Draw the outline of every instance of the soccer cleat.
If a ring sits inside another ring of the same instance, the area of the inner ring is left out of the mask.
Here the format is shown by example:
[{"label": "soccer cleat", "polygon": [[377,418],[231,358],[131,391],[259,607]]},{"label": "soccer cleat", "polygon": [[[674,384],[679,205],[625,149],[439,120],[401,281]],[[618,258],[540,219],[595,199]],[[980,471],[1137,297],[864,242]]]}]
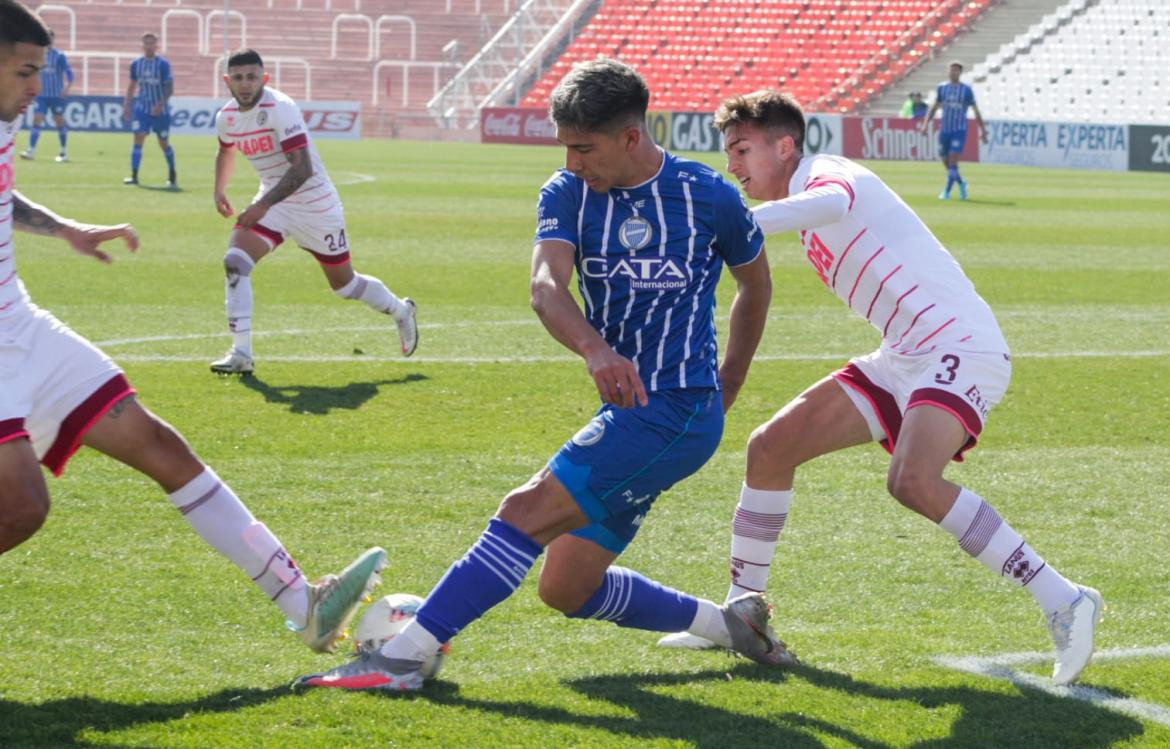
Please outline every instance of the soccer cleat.
[{"label": "soccer cleat", "polygon": [[61,153],[54,158],[57,163],[64,163],[68,162],[68,158],[65,153]]},{"label": "soccer cleat", "polygon": [[1104,605],[1100,592],[1092,588],[1079,586],[1081,594],[1073,603],[1051,615],[1048,621],[1048,627],[1056,648],[1056,658],[1052,677],[1055,685],[1060,686],[1069,684],[1076,680],[1091,658],[1094,648],[1093,641],[1095,628],[1102,616]]},{"label": "soccer cleat", "polygon": [[686,632],[679,632],[664,636],[656,643],[660,647],[675,649],[704,650],[718,648],[717,644],[705,638]]},{"label": "soccer cleat", "polygon": [[130,176],[132,177],[127,177],[123,179],[122,183],[125,185],[138,185],[138,180],[136,176]]},{"label": "soccer cleat", "polygon": [[762,593],[747,593],[729,601],[721,607],[725,623],[732,642],[732,650],[758,663],[775,666],[793,664],[797,662],[796,656],[788,650],[786,644],[779,640],[768,624],[771,614],[771,609]]},{"label": "soccer cleat", "polygon": [[938,199],[941,200],[950,200],[950,189],[945,189],[939,194]]},{"label": "soccer cleat", "polygon": [[165,185],[167,189],[177,189],[177,178],[174,172],[169,174],[169,175]]},{"label": "soccer cleat", "polygon": [[381,582],[380,573],[386,566],[386,552],[379,547],[373,547],[362,554],[338,575],[328,575],[309,587],[309,612],[306,626],[298,629],[290,625],[313,651],[320,652],[333,652],[337,641],[343,638],[347,626],[360,602]]},{"label": "soccer cleat", "polygon": [[964,179],[957,184],[959,185],[960,199],[964,201],[968,200],[968,184]]},{"label": "soccer cleat", "polygon": [[222,357],[210,363],[210,369],[213,373],[222,374],[231,374],[250,375],[254,370],[254,363],[250,356],[232,348]]},{"label": "soccer cleat", "polygon": [[299,677],[293,684],[293,688],[328,687],[352,690],[414,691],[423,687],[424,679],[421,670],[423,664],[419,661],[391,659],[376,651],[360,653],[349,662],[324,672]]},{"label": "soccer cleat", "polygon": [[418,344],[417,311],[417,304],[411,298],[402,298],[402,303],[408,307],[408,313],[405,319],[395,321],[400,340],[401,350],[404,357],[410,357],[415,351]]},{"label": "soccer cleat", "polygon": [[35,159],[35,153],[31,150],[26,150],[19,153],[20,158],[24,160],[30,160],[30,161]]}]

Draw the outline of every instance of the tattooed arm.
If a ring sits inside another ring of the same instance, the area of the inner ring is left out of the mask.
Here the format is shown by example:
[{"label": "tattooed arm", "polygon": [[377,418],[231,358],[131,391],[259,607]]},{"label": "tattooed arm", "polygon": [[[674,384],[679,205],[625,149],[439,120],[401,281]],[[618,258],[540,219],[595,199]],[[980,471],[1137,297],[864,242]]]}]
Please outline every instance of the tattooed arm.
[{"label": "tattooed arm", "polygon": [[13,190],[13,226],[17,230],[44,236],[54,236],[64,239],[76,251],[105,263],[111,262],[109,255],[97,248],[102,243],[120,236],[132,252],[138,248],[138,236],[129,224],[106,226],[83,224],[62,218],[47,208],[29,200],[19,192]]},{"label": "tattooed arm", "polygon": [[301,148],[284,154],[291,166],[280,181],[253,203],[239,216],[238,222],[242,227],[252,227],[262,219],[270,207],[295,193],[313,174],[312,163],[307,149]]}]

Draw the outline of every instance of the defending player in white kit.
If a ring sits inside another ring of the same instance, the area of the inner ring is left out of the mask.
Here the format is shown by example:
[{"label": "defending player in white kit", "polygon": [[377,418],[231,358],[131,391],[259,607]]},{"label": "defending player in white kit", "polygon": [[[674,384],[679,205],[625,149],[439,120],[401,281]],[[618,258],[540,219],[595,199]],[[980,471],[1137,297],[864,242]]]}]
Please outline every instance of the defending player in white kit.
[{"label": "defending player in white kit", "polygon": [[103,352],[32,303],[18,275],[14,255],[14,230],[64,239],[75,251],[107,263],[111,258],[98,247],[106,241],[121,238],[133,252],[139,239],[130,225],[94,226],[68,220],[29,200],[14,189],[13,140],[21,116],[40,90],[39,74],[49,42],[48,31],[30,9],[15,0],[0,0],[0,556],[36,534],[49,511],[49,492],[38,462],[59,476],[75,451],[84,444],[112,457],[157,481],[193,529],[209,544],[235,564],[285,613],[291,626],[314,651],[332,650],[363,595],[376,583],[387,556],[380,547],[368,550],[338,576],[330,575],[311,585],[280,541],[194,453],[179,433],[136,401],[135,392],[120,369]]},{"label": "defending player in white kit", "polygon": [[416,304],[409,298],[398,299],[378,278],[354,272],[350,259],[349,244],[341,201],[320,160],[299,107],[289,96],[265,86],[268,79],[258,52],[244,49],[230,56],[224,81],[234,97],[217,114],[216,122],[220,146],[216,161],[214,200],[218,212],[228,218],[235,212],[226,194],[238,150],[248,159],[262,182],[251,204],[238,217],[224,258],[226,309],[233,345],[224,357],[211,363],[212,372],[246,374],[253,371],[251,325],[253,298],[250,274],[259,261],[289,237],[318,260],[332,290],[342,298],[362,301],[375,310],[394,317],[404,357],[412,355],[417,346]]},{"label": "defending player in white kit", "polygon": [[[1056,648],[1055,682],[1063,685],[1075,680],[1092,656],[1094,631],[1104,606],[1098,591],[1069,582],[1051,567],[979,495],[942,478],[947,464],[974,446],[991,408],[1002,400],[1011,377],[1011,356],[995,317],[958,264],[908,206],[873,173],[848,159],[828,155],[802,156],[805,120],[797,103],[785,94],[762,91],[724,101],[714,120],[724,134],[729,169],[751,198],[768,201],[752,209],[764,233],[797,231],[809,262],[824,284],[881,334],[881,347],[809,387],[753,433],[748,443],[746,476],[733,522],[730,598],[766,588],[769,566],[791,502],[795,467],[820,455],[876,440],[892,455],[886,487],[900,503],[940,525],[958,540],[961,548],[993,571],[1027,589],[1045,612]],[[691,635],[671,635],[660,643],[669,647],[704,647]]]}]

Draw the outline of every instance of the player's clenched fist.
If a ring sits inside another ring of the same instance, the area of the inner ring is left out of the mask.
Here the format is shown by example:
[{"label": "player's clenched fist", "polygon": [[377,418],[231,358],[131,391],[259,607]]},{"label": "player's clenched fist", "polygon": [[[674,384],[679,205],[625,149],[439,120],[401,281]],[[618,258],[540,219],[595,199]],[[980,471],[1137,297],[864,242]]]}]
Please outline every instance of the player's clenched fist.
[{"label": "player's clenched fist", "polygon": [[227,196],[222,192],[216,192],[214,195],[214,199],[217,211],[224,217],[229,217],[233,215],[234,210]]},{"label": "player's clenched fist", "polygon": [[633,362],[619,355],[610,348],[606,347],[586,357],[586,365],[597,386],[599,394],[603,401],[621,408],[629,408],[635,405],[645,406],[648,402],[646,391]]}]

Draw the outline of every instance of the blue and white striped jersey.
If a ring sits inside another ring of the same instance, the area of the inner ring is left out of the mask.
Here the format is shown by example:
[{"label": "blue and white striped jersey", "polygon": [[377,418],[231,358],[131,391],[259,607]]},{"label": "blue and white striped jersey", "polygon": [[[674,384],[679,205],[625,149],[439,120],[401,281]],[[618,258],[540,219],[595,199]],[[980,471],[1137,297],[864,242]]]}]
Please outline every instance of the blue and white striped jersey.
[{"label": "blue and white striped jersey", "polygon": [[940,131],[944,132],[965,131],[968,125],[967,114],[968,108],[976,103],[973,88],[964,83],[953,83],[946,82],[938,86],[936,94],[942,114]]},{"label": "blue and white striped jersey", "polygon": [[40,71],[41,97],[50,98],[61,98],[65,85],[74,81],[74,74],[64,53],[51,46],[46,52],[45,65]]},{"label": "blue and white striped jersey", "polygon": [[737,188],[708,166],[665,153],[662,167],[655,177],[636,187],[612,189],[603,195],[590,190],[584,181],[562,168],[539,191],[536,241],[559,239],[574,245],[579,287],[588,321],[617,353],[633,361],[648,391],[688,388],[719,388],[715,323],[715,291],[724,262],[733,267],[753,261],[763,249],[763,235]]},{"label": "blue and white striped jersey", "polygon": [[135,100],[135,109],[148,110],[167,98],[164,89],[164,83],[173,81],[170,64],[166,59],[156,55],[152,58],[142,57],[136,59],[131,63],[130,74],[132,80],[138,83],[137,94]]}]

